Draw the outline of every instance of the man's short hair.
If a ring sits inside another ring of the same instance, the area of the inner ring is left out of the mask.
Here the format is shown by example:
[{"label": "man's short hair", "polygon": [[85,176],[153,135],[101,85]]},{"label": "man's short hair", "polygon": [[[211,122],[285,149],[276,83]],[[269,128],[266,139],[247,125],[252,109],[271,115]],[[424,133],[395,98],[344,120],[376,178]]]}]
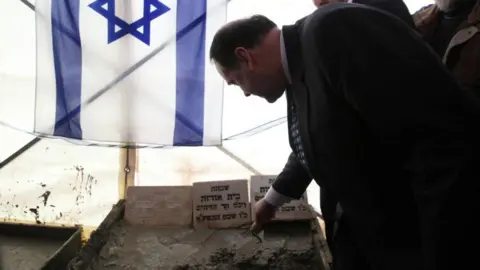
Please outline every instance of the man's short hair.
[{"label": "man's short hair", "polygon": [[210,59],[221,65],[223,67],[229,69],[237,67],[238,62],[234,54],[235,48],[242,47],[249,49],[256,47],[271,30],[277,26],[273,21],[262,15],[254,15],[252,17],[235,21],[221,28],[214,36],[210,49]]}]

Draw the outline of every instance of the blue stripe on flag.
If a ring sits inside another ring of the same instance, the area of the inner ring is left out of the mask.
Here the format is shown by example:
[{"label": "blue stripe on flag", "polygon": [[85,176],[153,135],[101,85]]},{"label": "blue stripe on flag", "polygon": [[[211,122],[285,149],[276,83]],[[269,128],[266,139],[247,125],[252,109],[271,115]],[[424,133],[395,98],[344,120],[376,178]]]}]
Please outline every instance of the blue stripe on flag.
[{"label": "blue stripe on flag", "polygon": [[[81,91],[82,65],[82,56],[79,27],[79,0],[52,0],[51,12],[52,20],[52,32],[54,63],[56,83],[56,114],[54,135],[78,139],[82,139],[82,133],[80,117]],[[67,114],[75,116],[67,118]]]},{"label": "blue stripe on flag", "polygon": [[[204,122],[205,60],[206,16],[206,12],[207,0],[177,0],[177,16],[176,67],[176,112],[173,145],[192,146],[198,146],[203,145]],[[192,22],[197,19],[201,19],[200,23],[191,25]]]}]

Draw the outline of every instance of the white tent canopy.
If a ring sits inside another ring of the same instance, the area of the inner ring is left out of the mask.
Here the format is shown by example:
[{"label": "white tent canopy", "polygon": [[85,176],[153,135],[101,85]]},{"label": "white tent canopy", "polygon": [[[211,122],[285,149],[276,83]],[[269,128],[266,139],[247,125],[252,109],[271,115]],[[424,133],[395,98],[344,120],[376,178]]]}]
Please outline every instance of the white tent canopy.
[{"label": "white tent canopy", "polygon": [[[51,223],[97,225],[101,222],[118,198],[121,152],[120,148],[78,146],[61,140],[44,139],[0,170],[0,216],[5,219],[34,221],[36,217],[42,222]],[[0,163],[35,137],[21,130],[33,131],[35,84],[35,13],[19,0],[1,0],[0,5],[0,27],[3,37],[0,43],[0,120],[18,129],[17,130],[0,125]],[[254,172],[230,157],[217,147],[181,147],[165,149],[138,149],[138,163],[135,185],[190,185],[196,181],[239,179],[249,178]],[[276,174],[282,169],[289,153],[286,125],[285,122],[260,132],[247,133],[233,140],[224,141],[223,148],[245,162],[256,171],[265,174]],[[283,117],[287,114],[284,98],[272,105],[258,98],[245,98],[238,88],[226,86],[224,100],[223,137],[227,138]],[[311,0],[233,0],[228,7],[228,21],[258,13],[266,15],[280,25],[290,24],[314,10]],[[308,190],[310,203],[318,208],[318,187],[313,183]],[[425,0],[406,0],[411,12],[433,1]],[[48,202],[44,204],[42,195],[49,190]],[[38,208],[39,216],[35,216],[30,208]]]}]

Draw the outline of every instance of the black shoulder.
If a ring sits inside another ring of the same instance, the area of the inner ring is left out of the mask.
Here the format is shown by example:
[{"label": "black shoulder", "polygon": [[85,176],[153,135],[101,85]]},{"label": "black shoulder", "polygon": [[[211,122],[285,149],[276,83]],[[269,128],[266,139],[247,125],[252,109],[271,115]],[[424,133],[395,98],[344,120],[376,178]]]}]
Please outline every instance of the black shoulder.
[{"label": "black shoulder", "polygon": [[357,28],[358,29],[368,31],[369,25],[370,25],[374,28],[379,21],[388,24],[388,21],[393,22],[397,21],[392,19],[393,16],[389,13],[373,7],[361,4],[341,3],[328,4],[324,7],[319,8],[307,17],[303,19],[302,36],[314,35],[318,36],[323,34],[334,35],[340,35],[340,29],[343,27],[337,27],[346,24],[352,25],[359,24],[368,27]]},{"label": "black shoulder", "polygon": [[361,9],[370,8],[364,5],[354,4],[340,2],[338,3],[334,3],[323,6],[317,9],[308,16],[302,19],[303,24],[303,28],[307,31],[313,31],[317,28],[322,24],[322,28],[324,26],[323,23],[335,21],[341,21],[347,19],[346,14],[350,10],[355,9]]}]

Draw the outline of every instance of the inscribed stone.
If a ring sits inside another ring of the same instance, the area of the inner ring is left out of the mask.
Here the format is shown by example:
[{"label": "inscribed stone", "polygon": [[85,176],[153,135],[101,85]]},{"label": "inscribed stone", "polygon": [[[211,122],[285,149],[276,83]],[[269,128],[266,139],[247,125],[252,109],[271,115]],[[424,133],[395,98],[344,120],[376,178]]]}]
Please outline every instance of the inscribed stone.
[{"label": "inscribed stone", "polygon": [[193,184],[193,201],[194,221],[195,227],[220,228],[228,228],[237,227],[251,222],[250,206],[248,196],[248,180],[228,180],[224,181],[198,182]]},{"label": "inscribed stone", "polygon": [[125,220],[129,223],[133,225],[162,226],[191,226],[192,222],[192,186],[134,186],[127,189],[127,199],[125,205]]}]

